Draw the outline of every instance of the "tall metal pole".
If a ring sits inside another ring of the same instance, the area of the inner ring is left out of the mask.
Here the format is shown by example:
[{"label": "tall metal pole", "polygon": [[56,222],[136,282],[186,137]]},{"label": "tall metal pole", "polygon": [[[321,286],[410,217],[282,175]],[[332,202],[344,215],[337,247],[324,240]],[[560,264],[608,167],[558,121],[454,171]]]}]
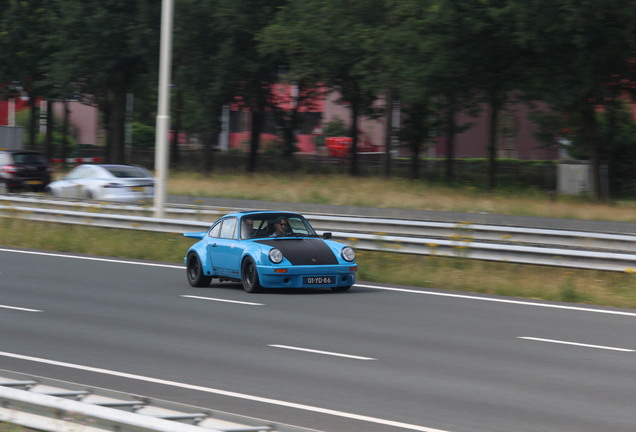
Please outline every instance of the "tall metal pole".
[{"label": "tall metal pole", "polygon": [[168,169],[169,152],[168,139],[168,134],[170,127],[170,92],[171,70],[172,32],[173,10],[173,0],[162,0],[162,9],[160,51],[159,85],[158,92],[158,108],[156,122],[155,161],[155,174],[156,180],[154,202],[154,216],[161,219],[164,215],[164,209],[166,198],[166,184]]}]

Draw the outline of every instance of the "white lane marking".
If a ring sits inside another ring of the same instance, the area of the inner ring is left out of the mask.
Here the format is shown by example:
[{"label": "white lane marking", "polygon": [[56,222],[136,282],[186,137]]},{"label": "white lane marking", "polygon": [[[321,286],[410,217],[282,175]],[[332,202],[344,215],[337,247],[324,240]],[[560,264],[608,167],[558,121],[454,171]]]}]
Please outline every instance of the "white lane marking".
[{"label": "white lane marking", "polygon": [[277,348],[300,351],[318,354],[348,358],[362,360],[376,360],[378,359],[372,358],[352,355],[340,353],[326,351],[297,347],[285,345],[270,344],[267,346]]},{"label": "white lane marking", "polygon": [[611,310],[597,309],[563,305],[558,305],[525,301],[491,298],[457,294],[416,290],[414,289],[395,288],[361,284],[355,284],[354,287],[360,287],[381,290],[402,292],[426,295],[460,298],[474,300],[494,302],[514,304],[550,308],[598,313],[636,317],[636,312],[630,312]]},{"label": "white lane marking", "polygon": [[55,253],[32,251],[28,251],[8,249],[0,248],[0,252],[9,252],[45,256],[78,259],[92,261],[98,261],[114,263],[127,264],[155,267],[173,268],[180,269],[185,269],[184,266],[166,264],[142,262],[123,260],[94,257],[67,255]]},{"label": "white lane marking", "polygon": [[307,411],[340,417],[388,426],[421,432],[451,432],[443,430],[373,417],[329,409],[257,396],[206,387],[127,373],[70,363],[0,351],[1,356],[80,370],[158,384],[225,396]]},{"label": "white lane marking", "polygon": [[[484,301],[504,303],[539,307],[588,312],[636,317],[636,312],[629,312],[610,310],[587,308],[572,306],[550,304],[524,301],[501,299],[486,297],[480,297],[472,295],[464,295],[448,293],[425,291],[412,289],[398,288],[361,284],[355,284],[354,286],[379,290],[438,296]],[[172,268],[183,270],[185,266],[167,264],[138,262],[134,261],[118,260],[94,257],[89,257],[30,251],[25,251],[0,248],[0,252],[10,252],[57,257],[109,262],[157,267]]]},{"label": "white lane marking", "polygon": [[259,306],[263,306],[265,304],[259,303],[247,302],[241,301],[231,300],[216,298],[212,298],[199,296],[189,295],[181,295],[181,297],[195,299],[212,301],[221,302],[233,303],[247,305]]},{"label": "white lane marking", "polygon": [[530,340],[550,343],[559,344],[570,345],[582,347],[600,349],[616,351],[627,352],[635,352],[636,350],[630,349],[621,348],[604,346],[579,343],[566,341],[554,340],[541,338],[529,337],[517,337],[520,339]]},{"label": "white lane marking", "polygon": [[30,312],[43,312],[42,310],[32,309],[28,308],[18,307],[6,305],[0,305],[0,309],[1,308],[16,310]]}]

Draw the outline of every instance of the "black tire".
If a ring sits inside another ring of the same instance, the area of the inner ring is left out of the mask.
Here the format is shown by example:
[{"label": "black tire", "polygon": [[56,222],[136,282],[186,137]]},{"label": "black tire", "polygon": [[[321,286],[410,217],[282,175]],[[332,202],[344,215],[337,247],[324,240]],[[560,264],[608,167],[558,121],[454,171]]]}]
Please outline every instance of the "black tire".
[{"label": "black tire", "polygon": [[7,186],[5,182],[1,181],[0,182],[0,194],[5,194],[9,192],[9,188]]},{"label": "black tire", "polygon": [[187,261],[187,267],[186,269],[187,279],[190,285],[194,287],[205,287],[210,285],[212,277],[203,275],[202,265],[198,256],[196,253],[189,253]]},{"label": "black tire", "polygon": [[333,287],[330,289],[334,292],[344,292],[348,291],[351,287],[352,286],[341,286],[337,287]]},{"label": "black tire", "polygon": [[260,283],[256,266],[252,258],[246,258],[242,265],[241,280],[244,290],[249,293],[257,293],[262,291],[262,287]]}]

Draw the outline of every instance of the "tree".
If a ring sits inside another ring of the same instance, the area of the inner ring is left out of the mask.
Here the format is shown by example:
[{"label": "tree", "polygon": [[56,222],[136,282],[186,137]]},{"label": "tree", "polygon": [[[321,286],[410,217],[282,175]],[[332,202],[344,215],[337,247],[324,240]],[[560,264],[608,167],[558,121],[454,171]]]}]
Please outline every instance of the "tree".
[{"label": "tree", "polygon": [[259,51],[258,34],[273,20],[277,11],[285,2],[284,0],[223,0],[216,3],[219,31],[224,34],[217,59],[224,70],[222,82],[232,93],[232,101],[240,107],[248,108],[252,116],[252,123],[248,164],[247,168],[248,172],[256,172],[257,156],[266,113],[274,104],[272,96],[273,85],[278,81],[281,61],[276,54]]},{"label": "tree", "polygon": [[70,0],[55,0],[52,4],[57,17],[53,38],[60,49],[54,53],[54,62],[51,69],[52,79],[81,96],[83,102],[99,107],[103,114],[106,132],[106,160],[120,163],[125,161],[124,144],[125,140],[126,102],[127,93],[134,91],[138,82],[154,77],[157,69],[159,30],[160,0],[105,0],[97,2],[81,2]]},{"label": "tree", "polygon": [[553,110],[560,114],[567,123],[564,127],[576,137],[575,144],[583,149],[590,159],[593,173],[593,195],[598,199],[608,198],[603,186],[601,166],[609,159],[613,158],[611,140],[604,140],[597,114],[598,110],[612,110],[617,101],[632,94],[636,77],[636,65],[634,61],[636,50],[636,4],[628,0],[614,0],[609,3],[603,0],[590,0],[583,4],[569,0],[516,0],[516,34],[520,44],[533,52],[536,60],[532,69],[534,80],[529,87],[535,96],[548,102]]},{"label": "tree", "polygon": [[[506,104],[520,88],[525,78],[526,62],[530,59],[514,37],[515,3],[507,0],[436,0],[432,15],[435,62],[439,63],[436,76],[446,68],[458,72],[463,83],[458,86],[459,92],[451,88],[448,80],[444,80],[446,110],[448,119],[447,130],[449,136],[454,134],[456,127],[452,119],[456,109],[467,106],[460,103],[462,97],[468,96],[468,100],[484,103],[488,106],[488,135],[486,149],[488,162],[487,167],[486,187],[491,190],[496,187],[498,149],[499,115]],[[457,77],[457,72],[451,74]]]},{"label": "tree", "polygon": [[47,78],[51,55],[54,48],[50,35],[54,32],[53,18],[47,0],[24,0],[22,1],[3,1],[0,25],[0,51],[2,58],[0,62],[0,80],[6,88],[5,93],[12,93],[10,97],[16,97],[19,88],[28,96],[31,115],[28,128],[29,135],[28,146],[34,149],[36,142],[38,111],[37,101],[51,91],[51,84]]},{"label": "tree", "polygon": [[350,172],[354,176],[358,174],[358,158],[357,149],[359,116],[370,112],[373,103],[378,95],[381,84],[378,80],[380,64],[374,52],[370,51],[376,27],[383,26],[386,11],[384,0],[290,0],[285,6],[281,7],[274,20],[263,32],[260,38],[263,52],[281,55],[290,68],[290,75],[297,81],[321,84],[330,89],[337,90],[341,96],[340,103],[347,104],[351,110],[351,133],[352,139]]},{"label": "tree", "polygon": [[201,136],[204,150],[203,169],[206,173],[213,169],[213,148],[217,141],[223,104],[228,102],[232,99],[231,89],[224,83],[228,74],[223,63],[218,60],[224,35],[217,21],[216,3],[193,0],[181,0],[176,3],[175,14],[173,60],[174,68],[173,81],[183,96],[184,127]]}]

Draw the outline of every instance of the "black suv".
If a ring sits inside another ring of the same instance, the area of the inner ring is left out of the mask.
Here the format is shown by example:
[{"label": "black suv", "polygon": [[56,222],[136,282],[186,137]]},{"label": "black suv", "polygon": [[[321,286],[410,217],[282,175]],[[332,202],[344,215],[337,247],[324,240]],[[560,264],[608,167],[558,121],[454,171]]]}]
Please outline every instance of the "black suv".
[{"label": "black suv", "polygon": [[46,156],[42,152],[23,150],[0,150],[0,194],[21,190],[43,191],[46,185],[50,184],[53,169]]}]

